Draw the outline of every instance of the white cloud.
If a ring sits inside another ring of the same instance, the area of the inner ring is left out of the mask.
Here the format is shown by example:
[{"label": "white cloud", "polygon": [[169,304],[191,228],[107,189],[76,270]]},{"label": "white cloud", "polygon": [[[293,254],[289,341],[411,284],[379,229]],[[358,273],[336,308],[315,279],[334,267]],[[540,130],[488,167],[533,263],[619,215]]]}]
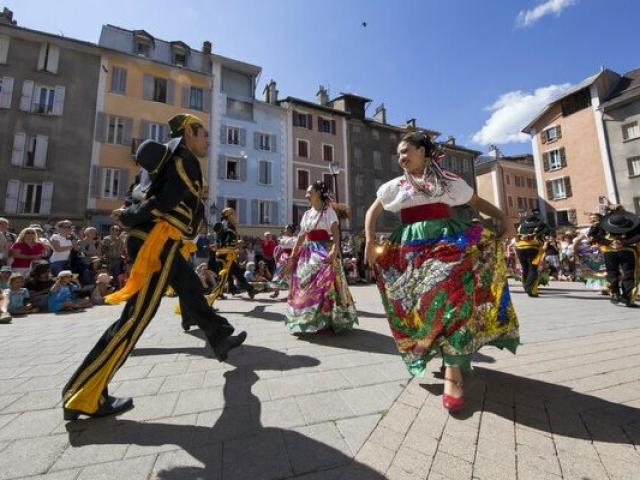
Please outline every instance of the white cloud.
[{"label": "white cloud", "polygon": [[531,9],[520,11],[516,19],[516,24],[520,27],[526,27],[531,25],[547,15],[552,14],[559,16],[564,9],[573,5],[578,1],[576,0],[547,0]]},{"label": "white cloud", "polygon": [[560,96],[572,86],[568,83],[557,85],[551,85],[539,88],[532,93],[519,90],[506,93],[500,96],[496,102],[486,109],[493,113],[480,130],[473,134],[472,140],[476,143],[482,145],[514,143],[523,143],[529,141],[530,137],[521,131],[544,107]]}]

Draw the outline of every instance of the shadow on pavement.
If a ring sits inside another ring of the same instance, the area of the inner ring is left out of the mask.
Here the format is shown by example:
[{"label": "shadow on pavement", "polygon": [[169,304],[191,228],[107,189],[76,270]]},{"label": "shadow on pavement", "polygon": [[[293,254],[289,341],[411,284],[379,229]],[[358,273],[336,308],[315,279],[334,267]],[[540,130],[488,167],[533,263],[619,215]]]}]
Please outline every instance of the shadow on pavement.
[{"label": "shadow on pavement", "polygon": [[[318,365],[318,359],[301,355],[288,355],[268,348],[247,346],[243,355],[239,352],[231,352],[229,364],[241,367],[224,373],[225,381],[223,391],[225,406],[218,415],[211,415],[212,426],[207,426],[208,411],[198,417],[197,425],[179,423],[179,417],[175,423],[139,422],[114,418],[94,419],[66,424],[71,445],[75,447],[99,444],[129,444],[147,447],[177,446],[179,450],[159,455],[152,478],[177,480],[212,479],[236,480],[289,478],[311,472],[321,472],[326,479],[359,479],[384,480],[383,476],[368,467],[353,460],[350,454],[308,437],[297,431],[273,427],[264,427],[261,422],[261,402],[250,390],[258,379],[257,370],[290,370]],[[241,358],[248,355],[257,355],[257,364],[250,369]],[[331,432],[321,432],[324,442],[332,443]],[[141,454],[159,453],[158,448]],[[341,437],[335,430],[335,441]]]},{"label": "shadow on pavement", "polygon": [[[590,441],[634,445],[629,428],[636,430],[640,427],[640,409],[612,402],[593,396],[577,392],[568,387],[488,369],[476,367],[472,375],[467,376],[465,388],[465,409],[454,417],[463,420],[468,418],[476,411],[483,410],[513,421],[517,424],[559,436]],[[443,395],[443,384],[422,384],[421,386],[435,396]]]},{"label": "shadow on pavement", "polygon": [[346,332],[335,334],[328,332],[301,334],[297,336],[299,340],[312,344],[373,353],[380,353],[394,355],[399,355],[395,342],[391,336],[382,334],[372,331],[360,329],[356,329]]}]

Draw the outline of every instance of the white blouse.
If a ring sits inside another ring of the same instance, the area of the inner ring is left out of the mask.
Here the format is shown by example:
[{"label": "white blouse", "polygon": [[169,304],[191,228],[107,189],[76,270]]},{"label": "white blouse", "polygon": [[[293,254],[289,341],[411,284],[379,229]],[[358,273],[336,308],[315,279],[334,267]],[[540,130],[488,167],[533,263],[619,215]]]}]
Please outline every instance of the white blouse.
[{"label": "white blouse", "polygon": [[284,249],[291,249],[295,246],[297,239],[298,238],[294,236],[288,237],[290,236],[284,236],[280,238],[279,242],[279,246]]},{"label": "white blouse", "polygon": [[398,212],[402,209],[422,205],[436,203],[444,203],[451,206],[463,205],[470,201],[474,193],[473,189],[461,178],[454,180],[445,180],[447,184],[442,195],[438,196],[429,196],[420,191],[416,191],[403,175],[383,184],[377,191],[377,198],[379,198],[385,210],[393,212]]},{"label": "white blouse", "polygon": [[313,230],[324,230],[330,233],[332,224],[338,222],[337,214],[333,208],[329,207],[325,210],[317,210],[313,207],[306,211],[301,220],[300,225],[301,233],[306,233]]}]

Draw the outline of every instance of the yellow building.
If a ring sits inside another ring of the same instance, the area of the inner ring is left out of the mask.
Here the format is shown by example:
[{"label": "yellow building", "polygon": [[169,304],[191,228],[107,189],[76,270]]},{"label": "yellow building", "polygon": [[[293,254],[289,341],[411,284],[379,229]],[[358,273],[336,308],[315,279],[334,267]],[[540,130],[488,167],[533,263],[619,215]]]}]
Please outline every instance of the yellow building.
[{"label": "yellow building", "polygon": [[[112,222],[109,217],[111,211],[121,206],[127,191],[138,169],[133,156],[140,142],[149,138],[164,142],[169,138],[167,120],[175,114],[186,112],[196,115],[203,120],[206,128],[210,125],[212,73],[211,45],[208,41],[203,44],[203,52],[193,50],[181,41],[167,42],[153,37],[143,30],[132,31],[109,25],[104,25],[99,43],[103,51],[98,93],[90,185],[87,213],[90,223],[96,225],[104,233]],[[203,174],[207,178],[208,159],[201,159]]]}]

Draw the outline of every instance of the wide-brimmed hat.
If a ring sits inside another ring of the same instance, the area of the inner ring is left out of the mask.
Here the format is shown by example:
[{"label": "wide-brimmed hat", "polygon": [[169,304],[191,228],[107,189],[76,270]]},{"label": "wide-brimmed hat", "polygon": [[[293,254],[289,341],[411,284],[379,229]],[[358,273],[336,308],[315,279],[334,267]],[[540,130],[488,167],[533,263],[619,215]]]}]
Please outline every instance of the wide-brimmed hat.
[{"label": "wide-brimmed hat", "polygon": [[59,278],[67,277],[65,276],[73,277],[73,272],[70,270],[63,270],[59,272],[56,278],[61,279]]},{"label": "wide-brimmed hat", "polygon": [[543,223],[541,219],[537,214],[531,213],[532,214],[528,214],[521,222],[521,225],[527,227],[531,227],[533,228],[541,226]]},{"label": "wide-brimmed hat", "polygon": [[640,217],[630,212],[622,210],[609,213],[602,218],[599,225],[602,229],[609,233],[616,235],[622,235],[628,233],[637,228],[640,224]]},{"label": "wide-brimmed hat", "polygon": [[171,139],[168,143],[162,143],[149,139],[141,143],[136,152],[136,163],[146,170],[151,176],[158,173],[161,168],[173,154],[179,145],[183,137],[181,137]]}]

